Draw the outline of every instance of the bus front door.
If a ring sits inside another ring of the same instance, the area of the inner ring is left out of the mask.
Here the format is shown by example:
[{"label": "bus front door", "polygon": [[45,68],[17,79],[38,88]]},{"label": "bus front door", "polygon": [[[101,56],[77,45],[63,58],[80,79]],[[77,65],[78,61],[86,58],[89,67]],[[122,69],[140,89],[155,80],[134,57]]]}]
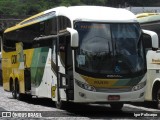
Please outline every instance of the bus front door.
[{"label": "bus front door", "polygon": [[73,65],[72,50],[70,44],[70,37],[69,35],[65,36],[66,35],[59,37],[59,56],[58,61],[59,71],[58,75],[59,73],[59,81],[60,95],[61,99],[68,100],[66,101],[70,100],[73,100],[74,96],[72,95],[74,94],[73,89]]}]

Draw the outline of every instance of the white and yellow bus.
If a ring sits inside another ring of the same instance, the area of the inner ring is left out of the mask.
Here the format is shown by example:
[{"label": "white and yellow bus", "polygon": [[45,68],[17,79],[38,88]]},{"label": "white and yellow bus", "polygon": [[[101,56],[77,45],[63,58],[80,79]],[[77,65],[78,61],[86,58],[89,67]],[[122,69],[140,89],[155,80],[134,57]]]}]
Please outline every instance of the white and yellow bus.
[{"label": "white and yellow bus", "polygon": [[6,29],[3,36],[2,64],[3,80],[3,86],[5,90],[12,91],[14,98],[22,99],[27,94],[34,96],[50,98],[55,102],[57,107],[62,108],[65,102],[88,103],[109,103],[113,109],[121,109],[126,102],[137,102],[144,101],[144,93],[146,82],[146,73],[147,69],[146,64],[146,58],[143,43],[143,33],[150,35],[152,39],[152,47],[156,49],[158,48],[158,38],[156,33],[141,29],[135,15],[125,9],[95,6],[75,6],[73,7],[59,7],[48,10],[31,17],[10,28]]},{"label": "white and yellow bus", "polygon": [[[144,43],[147,53],[147,81],[145,99],[147,101],[152,101],[155,103],[152,103],[154,107],[159,108],[160,108],[160,50],[156,51],[153,51],[151,50],[152,46],[152,42],[150,38],[150,36],[145,36],[145,45]],[[160,13],[142,13],[137,15],[138,21],[139,21],[142,28],[145,29],[151,30],[157,33],[160,38]],[[159,43],[160,45],[160,42]]]}]

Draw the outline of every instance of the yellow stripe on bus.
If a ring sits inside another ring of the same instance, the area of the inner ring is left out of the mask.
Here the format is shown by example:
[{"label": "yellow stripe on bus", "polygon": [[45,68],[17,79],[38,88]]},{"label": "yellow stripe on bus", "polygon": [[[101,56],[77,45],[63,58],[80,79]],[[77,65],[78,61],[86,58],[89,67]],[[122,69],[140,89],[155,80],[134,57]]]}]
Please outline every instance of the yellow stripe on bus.
[{"label": "yellow stripe on bus", "polygon": [[40,13],[35,15],[27,19],[26,19],[18,24],[5,30],[4,33],[10,32],[15,30],[18,29],[28,26],[29,26],[33,24],[38,23],[40,21],[36,21],[36,20],[32,22],[26,23],[28,24],[21,25],[22,23],[32,19],[39,16],[45,14],[42,12]]},{"label": "yellow stripe on bus", "polygon": [[100,88],[113,88],[114,87],[115,88],[117,86],[112,86],[119,80],[117,79],[106,79],[94,78],[86,76],[82,76],[82,77],[89,85]]}]

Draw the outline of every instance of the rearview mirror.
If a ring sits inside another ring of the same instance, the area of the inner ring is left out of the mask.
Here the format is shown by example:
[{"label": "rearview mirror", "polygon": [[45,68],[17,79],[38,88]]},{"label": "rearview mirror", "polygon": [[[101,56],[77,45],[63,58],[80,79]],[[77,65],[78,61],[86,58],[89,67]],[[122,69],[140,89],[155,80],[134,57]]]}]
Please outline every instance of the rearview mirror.
[{"label": "rearview mirror", "polygon": [[70,32],[71,37],[71,41],[70,44],[71,42],[71,46],[74,50],[75,49],[79,46],[79,36],[77,30],[71,28],[67,28],[67,31]]},{"label": "rearview mirror", "polygon": [[156,51],[157,49],[158,51],[159,45],[159,41],[157,33],[152,31],[147,30],[143,30],[142,29],[143,33],[147,34],[151,37],[152,43],[152,49]]}]

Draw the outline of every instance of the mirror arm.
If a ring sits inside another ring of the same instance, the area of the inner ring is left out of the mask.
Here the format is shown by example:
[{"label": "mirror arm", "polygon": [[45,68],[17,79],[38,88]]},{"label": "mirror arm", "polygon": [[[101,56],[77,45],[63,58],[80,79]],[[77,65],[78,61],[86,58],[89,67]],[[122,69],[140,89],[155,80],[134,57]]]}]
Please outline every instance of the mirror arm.
[{"label": "mirror arm", "polygon": [[57,35],[50,35],[48,36],[37,37],[32,40],[34,41],[40,41],[48,39],[57,38],[59,36]]},{"label": "mirror arm", "polygon": [[34,38],[33,41],[40,41],[48,39],[57,38],[58,36],[69,35],[69,32],[67,31],[63,32],[58,33],[58,35],[54,35],[42,36]]}]

